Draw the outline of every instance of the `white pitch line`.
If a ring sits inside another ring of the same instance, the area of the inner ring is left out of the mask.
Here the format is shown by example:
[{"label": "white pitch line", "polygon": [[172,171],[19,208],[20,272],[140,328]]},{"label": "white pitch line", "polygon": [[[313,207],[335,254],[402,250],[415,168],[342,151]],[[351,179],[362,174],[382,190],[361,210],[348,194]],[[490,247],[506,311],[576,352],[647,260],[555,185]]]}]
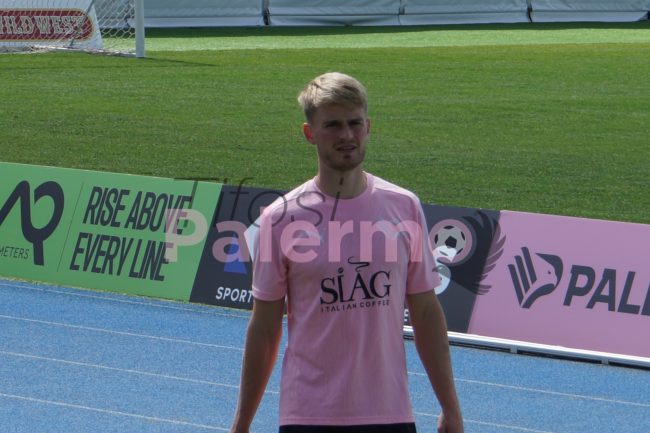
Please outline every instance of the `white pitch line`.
[{"label": "white pitch line", "polygon": [[48,321],[36,319],[32,319],[21,317],[4,315],[0,315],[0,319],[22,321],[60,327],[112,334],[133,337],[143,338],[162,341],[208,347],[219,349],[231,350],[243,352],[243,348],[238,347],[212,344],[193,341],[189,340],[143,334],[112,330],[108,329],[69,324],[65,323]]},{"label": "white pitch line", "polygon": [[[489,382],[468,379],[456,378],[455,381],[460,382],[489,386],[526,392],[532,392],[556,396],[579,399],[601,402],[632,406],[646,408],[650,408],[650,404],[634,402],[622,400],[611,399],[600,397],[575,394],[532,388],[523,387]],[[427,377],[427,374],[413,372],[409,372],[411,375]]]},{"label": "white pitch line", "polygon": [[229,429],[220,427],[194,423],[178,420],[155,417],[119,411],[114,410],[97,408],[93,407],[57,401],[41,399],[17,395],[2,393],[0,393],[0,397],[11,399],[51,405],[63,407],[71,409],[77,409],[101,413],[111,415],[127,417],[145,420],[192,427],[197,428],[216,431],[229,431]]},{"label": "white pitch line", "polygon": [[[208,306],[204,309],[183,307],[178,305],[171,305],[173,301],[168,301],[170,305],[166,305],[161,303],[150,302],[146,302],[142,300],[137,300],[133,294],[134,299],[120,299],[106,296],[102,296],[88,293],[77,293],[65,290],[59,290],[52,288],[40,287],[25,285],[17,285],[4,283],[0,283],[0,287],[23,289],[60,294],[78,297],[102,300],[110,302],[147,306],[182,311],[193,312],[210,315],[222,316],[234,318],[249,319],[249,316],[240,314],[230,314],[208,310]],[[165,302],[163,299],[159,302]]]},{"label": "white pitch line", "polygon": [[[516,426],[494,423],[468,419],[464,418],[463,421],[465,423],[475,424],[501,428],[518,431],[534,433],[555,433],[555,432],[539,430]],[[438,415],[427,413],[418,412],[414,412],[415,415],[430,417],[438,417]]]},{"label": "white pitch line", "polygon": [[45,357],[27,354],[4,351],[0,350],[1,355],[31,359],[59,363],[76,366],[114,371],[125,373],[134,374],[172,380],[222,387],[234,389],[238,389],[238,386],[226,384],[195,379],[185,378],[169,375],[148,372],[130,369],[126,369],[99,364],[86,363],[77,361],[73,361],[49,357]]},{"label": "white pitch line", "polygon": [[[40,356],[0,350],[0,355],[24,358],[70,365],[91,368],[113,371],[124,373],[153,377],[163,379],[179,381],[204,385],[214,386],[238,390],[239,386],[197,379],[186,378],[177,376],[148,372],[140,370],[127,369],[99,364],[87,363],[56,358]],[[270,394],[280,394],[276,391],[266,390],[265,393]]]},{"label": "white pitch line", "polygon": [[[167,301],[161,299],[159,302],[169,302],[170,305],[166,305],[160,303],[148,302],[137,300],[137,295],[122,295],[125,296],[132,296],[134,300],[124,299],[119,299],[111,297],[97,295],[93,295],[88,293],[76,293],[64,290],[49,289],[43,287],[16,285],[8,284],[0,282],[0,288],[4,287],[22,289],[60,294],[64,295],[101,300],[111,302],[146,306],[187,312],[191,312],[213,316],[218,316],[249,320],[251,316],[247,315],[219,312],[216,308],[228,308],[226,307],[221,307],[204,305],[204,308],[199,308],[200,304],[196,304],[196,308],[184,307],[170,304],[176,301],[169,300]],[[287,325],[286,316],[283,319],[283,324]],[[115,293],[116,297],[119,294]]]}]

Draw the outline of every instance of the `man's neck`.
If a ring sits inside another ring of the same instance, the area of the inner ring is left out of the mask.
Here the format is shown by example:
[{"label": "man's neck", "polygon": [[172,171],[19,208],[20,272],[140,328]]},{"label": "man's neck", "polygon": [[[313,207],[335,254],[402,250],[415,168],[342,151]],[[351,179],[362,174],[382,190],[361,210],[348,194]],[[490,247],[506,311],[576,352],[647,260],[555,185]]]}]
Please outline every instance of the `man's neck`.
[{"label": "man's neck", "polygon": [[336,197],[342,199],[348,199],[356,197],[363,193],[367,185],[366,175],[360,166],[353,170],[345,172],[325,169],[321,168],[315,179],[317,187],[324,193],[332,197]]}]

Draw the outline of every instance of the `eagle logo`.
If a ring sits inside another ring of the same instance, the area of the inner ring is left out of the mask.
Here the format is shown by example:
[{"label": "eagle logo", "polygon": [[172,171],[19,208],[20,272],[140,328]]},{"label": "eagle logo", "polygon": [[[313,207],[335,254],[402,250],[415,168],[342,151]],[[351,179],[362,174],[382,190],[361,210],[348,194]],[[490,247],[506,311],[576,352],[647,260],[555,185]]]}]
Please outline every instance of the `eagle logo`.
[{"label": "eagle logo", "polygon": [[483,282],[487,275],[492,270],[503,253],[506,237],[501,231],[497,218],[492,217],[479,210],[476,217],[468,216],[443,220],[435,224],[431,232],[431,242],[436,263],[436,270],[441,278],[441,283],[436,289],[436,293],[440,294],[447,290],[452,282],[473,293],[479,295],[487,294],[491,287]]}]

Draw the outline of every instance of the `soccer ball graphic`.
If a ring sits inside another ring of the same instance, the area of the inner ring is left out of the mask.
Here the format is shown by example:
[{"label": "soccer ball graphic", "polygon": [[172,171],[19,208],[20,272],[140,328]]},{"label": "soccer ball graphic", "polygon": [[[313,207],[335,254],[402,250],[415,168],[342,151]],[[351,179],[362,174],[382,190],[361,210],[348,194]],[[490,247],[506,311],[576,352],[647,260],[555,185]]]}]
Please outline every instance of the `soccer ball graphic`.
[{"label": "soccer ball graphic", "polygon": [[436,248],[443,247],[443,250],[451,250],[455,251],[455,256],[461,253],[465,247],[467,239],[465,234],[458,226],[448,225],[442,228],[434,237],[434,245]]},{"label": "soccer ball graphic", "polygon": [[431,239],[435,258],[442,263],[449,263],[458,264],[466,259],[470,255],[473,242],[472,234],[468,226],[460,221],[451,219],[442,221],[435,226],[431,234],[433,235]]},{"label": "soccer ball graphic", "polygon": [[455,250],[457,254],[461,252],[464,248],[466,244],[467,240],[466,236],[462,229],[456,226],[448,225],[443,227],[441,231],[437,233],[434,238],[435,246],[438,247],[443,245],[447,247]]}]

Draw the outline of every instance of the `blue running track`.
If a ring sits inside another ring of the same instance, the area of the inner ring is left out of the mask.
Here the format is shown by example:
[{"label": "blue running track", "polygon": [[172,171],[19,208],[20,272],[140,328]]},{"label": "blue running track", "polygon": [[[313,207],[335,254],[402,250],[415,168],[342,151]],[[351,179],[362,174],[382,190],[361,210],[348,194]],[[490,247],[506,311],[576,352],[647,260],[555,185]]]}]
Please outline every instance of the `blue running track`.
[{"label": "blue running track", "polygon": [[[220,308],[22,282],[0,280],[0,433],[103,433],[204,432],[228,430],[237,399],[241,358],[248,313]],[[467,433],[650,433],[650,371],[645,370],[520,355],[453,346],[452,353],[458,390],[465,418]],[[411,341],[406,344],[412,399],[420,433],[434,433],[439,409]],[[279,371],[277,365],[252,429],[256,433],[276,433]]]}]

